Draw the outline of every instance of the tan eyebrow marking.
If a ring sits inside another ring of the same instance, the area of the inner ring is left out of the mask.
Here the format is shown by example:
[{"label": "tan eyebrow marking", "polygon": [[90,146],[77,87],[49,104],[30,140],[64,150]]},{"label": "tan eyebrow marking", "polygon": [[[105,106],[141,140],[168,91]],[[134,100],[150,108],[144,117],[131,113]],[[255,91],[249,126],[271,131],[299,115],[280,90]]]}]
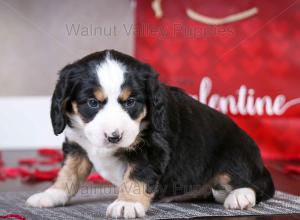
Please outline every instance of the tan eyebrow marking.
[{"label": "tan eyebrow marking", "polygon": [[131,90],[128,88],[124,88],[121,92],[121,93],[119,97],[121,101],[125,101],[129,98],[131,94]]},{"label": "tan eyebrow marking", "polygon": [[97,89],[94,93],[95,96],[98,101],[103,102],[105,101],[106,97],[106,96],[102,89]]}]

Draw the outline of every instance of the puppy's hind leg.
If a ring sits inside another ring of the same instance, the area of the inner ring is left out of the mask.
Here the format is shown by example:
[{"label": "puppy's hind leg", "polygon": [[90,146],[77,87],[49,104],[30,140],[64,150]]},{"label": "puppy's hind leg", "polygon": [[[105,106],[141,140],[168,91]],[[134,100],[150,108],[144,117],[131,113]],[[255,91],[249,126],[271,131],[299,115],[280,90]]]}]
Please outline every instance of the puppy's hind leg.
[{"label": "puppy's hind leg", "polygon": [[71,155],[67,155],[62,168],[59,173],[57,178],[54,184],[49,188],[43,192],[35,194],[28,198],[26,202],[27,206],[38,207],[51,207],[63,205],[73,196],[77,193],[81,182],[87,177],[91,170],[92,166],[86,155],[82,154],[78,154],[74,155],[70,154]]},{"label": "puppy's hind leg", "polygon": [[251,208],[261,201],[269,199],[273,197],[275,189],[270,175],[266,168],[263,168],[263,170],[259,172],[259,171],[253,176],[252,180],[242,181],[235,177],[231,183],[233,189],[227,196],[224,202],[224,207],[228,209],[247,209]]},{"label": "puppy's hind leg", "polygon": [[214,186],[213,186],[211,190],[215,201],[223,204],[226,198],[232,190],[234,188],[229,184],[231,180],[231,179],[229,175],[225,173],[218,175],[215,178]]},{"label": "puppy's hind leg", "polygon": [[216,202],[224,204],[225,209],[245,209],[252,208],[256,203],[256,195],[254,190],[248,187],[235,187],[234,181],[231,181],[233,177],[227,174],[222,174],[217,177],[215,186],[212,189],[212,193],[214,198]]}]

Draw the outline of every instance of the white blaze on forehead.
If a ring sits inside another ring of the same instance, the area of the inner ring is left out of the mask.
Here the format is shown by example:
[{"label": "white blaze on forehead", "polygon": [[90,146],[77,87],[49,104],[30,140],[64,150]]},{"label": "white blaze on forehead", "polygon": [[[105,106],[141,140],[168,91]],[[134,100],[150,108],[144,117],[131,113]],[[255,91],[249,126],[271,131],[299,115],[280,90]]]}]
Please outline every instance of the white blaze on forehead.
[{"label": "white blaze on forehead", "polygon": [[124,74],[126,70],[124,66],[120,63],[112,59],[108,56],[107,56],[106,60],[98,66],[97,71],[97,75],[101,86],[107,96],[111,98],[117,98],[119,95],[121,91],[121,85],[123,84],[124,80]]}]

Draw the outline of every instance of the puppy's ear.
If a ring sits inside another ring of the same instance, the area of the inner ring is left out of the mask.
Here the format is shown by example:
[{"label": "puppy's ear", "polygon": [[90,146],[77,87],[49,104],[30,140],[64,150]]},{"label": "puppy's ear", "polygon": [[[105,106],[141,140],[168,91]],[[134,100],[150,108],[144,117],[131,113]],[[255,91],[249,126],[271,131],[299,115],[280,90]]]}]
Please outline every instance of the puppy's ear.
[{"label": "puppy's ear", "polygon": [[50,112],[51,117],[52,125],[55,135],[62,133],[66,125],[67,118],[65,112],[66,114],[66,109],[71,97],[75,82],[74,81],[76,73],[75,70],[76,68],[71,65],[68,65],[60,71],[59,76],[59,78],[54,91],[52,98],[51,109],[51,114]]},{"label": "puppy's ear", "polygon": [[164,85],[158,80],[158,74],[149,66],[148,65],[147,77],[147,81],[146,85],[148,98],[149,102],[149,111],[150,119],[152,127],[155,131],[161,132],[163,133],[166,121],[166,106],[165,108],[166,97]]}]

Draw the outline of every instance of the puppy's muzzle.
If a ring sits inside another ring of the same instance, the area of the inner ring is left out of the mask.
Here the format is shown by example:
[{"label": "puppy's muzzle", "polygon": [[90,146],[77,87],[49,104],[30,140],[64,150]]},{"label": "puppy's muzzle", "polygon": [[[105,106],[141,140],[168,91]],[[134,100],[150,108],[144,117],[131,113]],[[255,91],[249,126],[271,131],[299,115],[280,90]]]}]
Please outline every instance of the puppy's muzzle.
[{"label": "puppy's muzzle", "polygon": [[119,134],[121,133],[117,130],[115,131],[110,134],[104,133],[105,137],[108,141],[109,142],[115,144],[116,144],[121,141],[123,135],[122,134],[124,133]]}]

